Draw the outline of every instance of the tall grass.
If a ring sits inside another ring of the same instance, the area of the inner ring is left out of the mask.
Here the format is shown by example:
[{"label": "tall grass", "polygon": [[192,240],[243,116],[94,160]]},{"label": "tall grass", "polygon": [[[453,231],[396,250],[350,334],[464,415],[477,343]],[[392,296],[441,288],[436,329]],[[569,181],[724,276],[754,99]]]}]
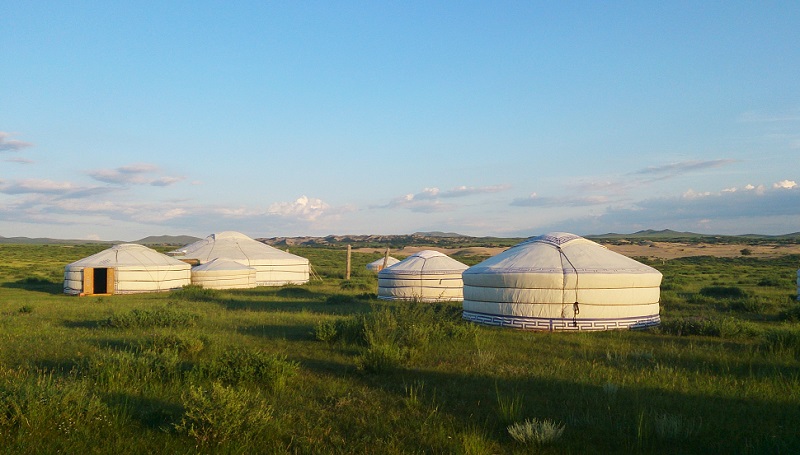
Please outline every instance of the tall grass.
[{"label": "tall grass", "polygon": [[[293,251],[309,257],[323,279],[310,285],[236,290],[208,294],[195,290],[158,294],[79,298],[62,295],[58,287],[64,264],[88,255],[91,248],[33,247],[6,249],[0,244],[0,396],[0,453],[276,453],[524,453],[532,450],[553,453],[800,453],[800,437],[791,422],[800,421],[799,325],[789,317],[794,307],[796,260],[690,258],[653,264],[665,274],[661,329],[636,332],[578,333],[530,333],[463,323],[459,303],[382,302],[353,283],[376,285],[375,277],[359,271],[343,286],[343,251],[303,247]],[[515,441],[508,428],[519,423],[523,435],[535,435],[534,418],[564,428],[561,438],[548,444]],[[709,286],[738,287],[747,295],[743,299],[702,295],[700,290]],[[383,253],[354,254],[354,269]],[[764,305],[748,309],[750,298]]]}]

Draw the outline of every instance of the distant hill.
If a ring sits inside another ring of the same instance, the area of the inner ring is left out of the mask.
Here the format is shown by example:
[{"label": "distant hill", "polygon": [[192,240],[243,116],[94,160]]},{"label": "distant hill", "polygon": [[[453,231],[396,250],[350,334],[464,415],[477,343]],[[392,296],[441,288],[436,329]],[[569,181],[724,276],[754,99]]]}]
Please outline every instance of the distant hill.
[{"label": "distant hill", "polygon": [[69,245],[92,244],[106,244],[119,243],[121,242],[109,241],[83,240],[71,239],[36,238],[19,237],[0,237],[0,244],[60,244]]},{"label": "distant hill", "polygon": [[412,236],[427,237],[434,237],[455,238],[467,238],[472,236],[463,235],[456,233],[450,232],[432,231],[430,232],[415,232]]},{"label": "distant hill", "polygon": [[142,239],[131,242],[129,243],[135,243],[145,245],[187,245],[201,239],[193,236],[183,235],[174,236],[166,235],[162,235],[160,236],[149,236]]},{"label": "distant hill", "polygon": [[8,238],[0,236],[0,244],[31,244],[72,245],[95,244],[108,244],[135,243],[145,245],[185,245],[199,240],[199,238],[186,235],[170,236],[166,234],[161,236],[151,236],[135,241],[128,241],[114,240],[110,241],[75,239],[34,238],[22,237],[10,237]]}]

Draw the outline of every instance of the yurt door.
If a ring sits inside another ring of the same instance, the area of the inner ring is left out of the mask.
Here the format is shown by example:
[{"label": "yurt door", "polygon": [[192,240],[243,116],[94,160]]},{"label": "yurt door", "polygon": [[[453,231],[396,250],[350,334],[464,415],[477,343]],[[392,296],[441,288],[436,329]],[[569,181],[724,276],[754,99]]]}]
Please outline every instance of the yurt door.
[{"label": "yurt door", "polygon": [[114,294],[114,283],[115,281],[113,268],[83,268],[83,295],[110,294]]}]

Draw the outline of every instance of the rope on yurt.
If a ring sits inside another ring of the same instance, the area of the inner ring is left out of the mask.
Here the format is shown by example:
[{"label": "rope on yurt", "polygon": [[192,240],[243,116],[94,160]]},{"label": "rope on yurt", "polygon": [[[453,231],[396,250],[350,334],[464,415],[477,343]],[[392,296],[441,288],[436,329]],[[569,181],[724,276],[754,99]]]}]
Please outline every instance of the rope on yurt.
[{"label": "rope on yurt", "polygon": [[[577,269],[567,256],[566,256],[561,248],[557,247],[558,250],[562,258],[562,272],[563,270],[563,260],[565,259],[569,264],[575,272],[576,276],[575,295],[575,301],[573,304],[573,321],[572,323],[573,327],[577,327],[577,316],[580,312],[578,297],[579,283],[579,274]],[[564,277],[562,281],[562,309],[565,303],[564,299],[566,288],[566,281],[567,283],[566,273],[564,273]]]}]

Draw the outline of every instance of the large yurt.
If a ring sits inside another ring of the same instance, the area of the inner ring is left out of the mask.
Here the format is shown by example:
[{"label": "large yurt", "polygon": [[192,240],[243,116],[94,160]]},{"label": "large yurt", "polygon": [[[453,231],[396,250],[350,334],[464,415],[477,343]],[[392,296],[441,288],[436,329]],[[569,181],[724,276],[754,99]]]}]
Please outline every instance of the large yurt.
[{"label": "large yurt", "polygon": [[256,287],[256,269],[231,260],[219,259],[215,259],[200,265],[193,267],[191,271],[191,280],[193,284],[210,289],[234,289],[251,288]]},{"label": "large yurt", "polygon": [[120,244],[65,266],[64,281],[64,293],[74,295],[121,294],[164,291],[180,288],[191,283],[190,265],[144,246],[136,244]]},{"label": "large yurt", "polygon": [[391,266],[400,262],[401,261],[393,257],[389,256],[390,257],[381,258],[372,262],[371,262],[366,265],[366,269],[372,272],[377,273],[383,269]]},{"label": "large yurt", "polygon": [[599,244],[573,234],[556,232],[529,239],[466,270],[463,275],[464,288],[463,319],[485,324],[532,330],[565,330],[584,331],[650,327],[660,324],[659,310],[661,274],[658,270],[610,250]]},{"label": "large yurt", "polygon": [[455,301],[462,300],[462,272],[467,269],[466,265],[439,252],[431,250],[424,250],[410,256],[394,265],[381,270],[378,274],[378,298],[386,300],[414,300],[426,302]]},{"label": "large yurt", "polygon": [[200,265],[219,259],[236,262],[256,270],[256,286],[278,286],[286,284],[302,284],[309,281],[310,268],[308,259],[288,253],[250,238],[243,234],[231,231],[212,234],[205,238],[169,253],[177,259],[195,261]]}]

